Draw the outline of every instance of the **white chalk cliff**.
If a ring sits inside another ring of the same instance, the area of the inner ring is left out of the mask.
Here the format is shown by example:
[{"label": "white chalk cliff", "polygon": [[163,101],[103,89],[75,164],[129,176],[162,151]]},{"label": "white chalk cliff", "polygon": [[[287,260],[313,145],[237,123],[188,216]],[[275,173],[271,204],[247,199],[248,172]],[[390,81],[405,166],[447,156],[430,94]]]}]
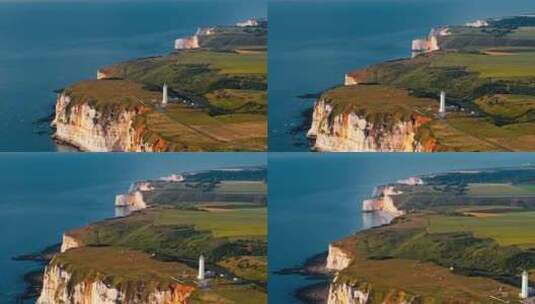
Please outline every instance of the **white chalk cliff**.
[{"label": "white chalk cliff", "polygon": [[344,281],[340,280],[337,276],[331,284],[329,288],[329,292],[327,302],[327,304],[368,304],[372,303],[391,304],[412,304],[421,303],[419,297],[408,294],[403,291],[394,289],[387,291],[386,294],[381,294],[382,301],[378,302],[374,297],[374,293],[375,291],[372,284],[358,282]]},{"label": "white chalk cliff", "polygon": [[64,232],[62,239],[62,243],[60,251],[62,253],[70,249],[75,248],[81,247],[83,245],[78,240],[71,236],[65,233]]},{"label": "white chalk cliff", "polygon": [[326,265],[327,270],[332,271],[340,271],[348,267],[351,261],[350,255],[342,249],[332,244],[329,245],[327,260]]},{"label": "white chalk cliff", "polygon": [[127,207],[132,211],[139,210],[147,208],[147,204],[144,200],[142,191],[133,191],[135,192],[130,192],[126,194],[120,194],[116,196],[115,202],[115,206],[118,207]]},{"label": "white chalk cliff", "polygon": [[321,99],[314,104],[312,124],[306,136],[314,140],[314,149],[320,151],[345,152],[421,152],[424,150],[419,142],[415,138],[417,130],[424,122],[417,119],[412,119],[395,123],[390,129],[386,129],[382,126],[377,126],[355,113],[351,112],[348,113],[344,112],[334,117],[330,117],[333,110],[332,106]]},{"label": "white chalk cliff", "polygon": [[144,303],[149,304],[186,304],[194,289],[193,287],[184,285],[174,284],[165,289],[156,289],[148,293],[142,291],[143,285],[139,286],[139,292],[127,292],[122,289],[115,288],[100,280],[85,279],[80,282],[74,282],[72,274],[57,264],[52,264],[46,267],[43,279],[43,288],[36,304],[110,304],[123,303],[140,304]]},{"label": "white chalk cliff", "polygon": [[390,214],[396,217],[405,214],[404,210],[399,210],[396,206],[394,202],[393,196],[398,195],[403,192],[396,190],[394,186],[386,186],[381,189],[377,197],[370,199],[364,200],[362,203],[362,211],[367,212],[382,211]]},{"label": "white chalk cliff", "polygon": [[150,144],[144,141],[143,136],[143,129],[136,129],[134,126],[135,117],[145,111],[143,108],[115,110],[109,110],[113,112],[105,114],[92,107],[87,103],[83,103],[71,104],[72,100],[70,96],[65,93],[61,93],[58,97],[55,108],[55,115],[52,125],[56,130],[53,136],[56,140],[70,144],[84,151],[99,152],[111,152],[115,151],[136,152],[159,152],[166,148],[165,146],[156,144]]}]

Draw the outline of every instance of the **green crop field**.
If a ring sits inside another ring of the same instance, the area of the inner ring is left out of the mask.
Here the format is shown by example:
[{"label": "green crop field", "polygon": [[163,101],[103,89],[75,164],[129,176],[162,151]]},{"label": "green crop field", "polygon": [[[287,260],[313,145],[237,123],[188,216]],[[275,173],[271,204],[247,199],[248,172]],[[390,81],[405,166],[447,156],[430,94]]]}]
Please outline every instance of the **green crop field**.
[{"label": "green crop field", "polygon": [[529,119],[529,112],[535,109],[535,96],[527,95],[498,94],[491,96],[485,96],[476,100],[475,103],[486,113],[496,116],[519,120]]},{"label": "green crop field", "polygon": [[188,303],[195,304],[231,304],[236,303],[265,304],[267,301],[267,294],[264,290],[252,285],[242,285],[230,284],[219,284],[210,288],[205,289],[200,292],[194,293],[190,299],[188,299]]},{"label": "green crop field", "polygon": [[449,53],[437,57],[432,63],[431,67],[454,67],[463,66],[471,71],[479,73],[482,78],[504,78],[529,77],[535,77],[535,52],[519,52],[506,55],[488,55],[480,54],[458,53]]},{"label": "green crop field", "polygon": [[496,214],[492,216],[479,217],[469,216],[430,216],[428,222],[428,231],[432,233],[463,232],[473,232],[476,237],[483,238],[491,238],[495,240],[502,246],[513,245],[517,245],[523,247],[535,248],[535,228],[532,227],[535,220],[535,212],[509,212]]},{"label": "green crop field", "polygon": [[248,208],[246,209],[234,209],[217,212],[194,211],[176,210],[168,210],[161,212],[153,224],[163,226],[171,224],[192,224],[199,230],[208,230],[212,232],[215,237],[242,237],[267,236],[267,208]]},{"label": "green crop field", "polygon": [[216,191],[233,192],[244,192],[263,193],[267,193],[267,185],[265,182],[255,181],[223,181],[216,186]]},{"label": "green crop field", "polygon": [[194,50],[192,51],[183,51],[178,53],[176,57],[177,62],[181,64],[208,64],[223,74],[267,74],[267,69],[266,61],[267,56],[265,52],[261,52],[246,54],[242,54],[231,52],[218,52],[199,50]]},{"label": "green crop field", "polygon": [[470,195],[478,195],[485,196],[489,195],[496,196],[509,196],[524,195],[535,196],[535,185],[516,185],[508,184],[486,183],[482,183],[480,184],[469,184],[468,187]]}]

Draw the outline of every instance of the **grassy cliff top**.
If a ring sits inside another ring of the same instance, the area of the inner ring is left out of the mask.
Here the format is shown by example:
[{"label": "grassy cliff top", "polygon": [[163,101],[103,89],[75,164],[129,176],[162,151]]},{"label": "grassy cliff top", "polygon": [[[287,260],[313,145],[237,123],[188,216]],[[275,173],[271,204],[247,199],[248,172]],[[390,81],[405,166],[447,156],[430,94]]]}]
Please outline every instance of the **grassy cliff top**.
[{"label": "grassy cliff top", "polygon": [[145,286],[142,291],[149,292],[157,288],[166,289],[172,284],[177,283],[172,277],[182,281],[185,284],[194,284],[196,274],[195,270],[183,264],[175,262],[163,262],[152,258],[149,254],[138,251],[117,247],[86,247],[68,250],[67,252],[55,256],[50,265],[58,265],[67,271],[72,275],[72,284],[88,280],[101,280],[113,286],[120,287],[127,289],[142,285]]},{"label": "grassy cliff top", "polygon": [[[515,17],[492,21],[490,27],[479,28],[463,27],[449,27],[450,35],[439,37],[441,50],[416,56],[415,58],[389,61],[376,64],[347,74],[361,83],[375,83],[411,91],[413,96],[431,97],[437,100],[441,90],[446,92],[448,105],[454,105],[457,109],[449,112],[446,119],[435,119],[420,130],[416,136],[422,143],[431,142],[438,151],[533,151],[535,147],[535,134],[533,127],[535,116],[535,18]],[[367,96],[372,100],[377,93],[373,86],[363,86],[359,89],[347,89],[345,100],[356,100],[360,96]],[[360,102],[365,108],[360,111],[377,111],[374,102]],[[394,117],[399,108],[392,108],[386,103],[384,111]],[[408,107],[412,106],[412,101],[406,100]],[[349,108],[340,108],[346,112]]]},{"label": "grassy cliff top", "polygon": [[[261,22],[260,26],[248,27],[213,27],[214,35],[200,35],[201,48],[176,51],[170,54],[131,60],[106,67],[99,70],[106,79],[81,82],[65,89],[68,94],[72,96],[76,103],[89,103],[94,107],[103,111],[105,117],[115,117],[115,111],[145,105],[147,110],[137,117],[134,125],[145,143],[158,150],[169,151],[266,151],[267,144],[267,22]],[[170,100],[167,107],[163,108],[156,106],[162,101],[162,88],[165,82],[168,86]]]},{"label": "grassy cliff top", "polygon": [[[333,243],[352,255],[353,263],[339,275],[342,281],[369,283],[382,290],[400,289],[412,295],[417,295],[440,302],[450,299],[483,302],[491,295],[504,299],[512,299],[517,296],[519,275],[523,269],[535,269],[535,235],[529,225],[533,221],[535,201],[535,187],[533,183],[533,167],[495,169],[466,172],[454,172],[423,177],[424,185],[396,185],[404,194],[393,196],[396,206],[407,211],[407,215],[396,218],[391,224],[363,231]],[[431,280],[433,276],[441,280]]]},{"label": "grassy cliff top", "polygon": [[240,27],[236,26],[216,27],[213,29],[214,33],[213,35],[203,35],[199,37],[199,43],[202,48],[221,50],[252,49],[265,48],[267,45],[267,38],[268,30],[266,22],[260,22],[259,26]]},{"label": "grassy cliff top", "polygon": [[[340,273],[338,281],[362,284],[371,284],[378,293],[377,298],[384,299],[390,290],[400,290],[410,295],[422,297],[424,301],[443,303],[454,300],[464,302],[485,303],[490,295],[507,300],[515,300],[519,291],[518,284],[518,275],[524,267],[534,268],[532,252],[513,245],[500,243],[494,237],[511,237],[512,229],[522,230],[522,222],[508,222],[510,231],[496,236],[503,222],[489,217],[475,218],[468,216],[463,217],[462,221],[450,226],[456,218],[448,215],[410,215],[398,219],[391,225],[366,231],[335,243],[351,253],[352,259],[351,265]],[[466,221],[472,221],[470,227]],[[506,218],[512,215],[504,214]]]},{"label": "grassy cliff top", "polygon": [[[59,265],[71,274],[70,284],[100,280],[110,287],[114,287],[123,291],[127,297],[146,297],[151,291],[160,290],[168,290],[170,286],[175,286],[178,290],[182,289],[186,293],[193,291],[187,303],[248,303],[261,304],[266,302],[267,296],[265,290],[251,283],[239,284],[233,284],[229,278],[215,278],[210,281],[208,289],[197,289],[196,270],[182,263],[176,262],[166,262],[158,260],[148,254],[138,251],[120,247],[84,247],[69,250],[64,253],[55,256],[50,265]],[[254,279],[256,274],[251,274],[251,279]],[[246,273],[243,277],[248,278]]]},{"label": "grassy cliff top", "polygon": [[132,81],[115,79],[113,80],[85,80],[75,84],[65,89],[63,92],[71,97],[73,104],[77,104],[86,103],[97,109],[104,109],[120,107],[121,108],[130,108],[148,106],[161,101],[161,92],[148,90],[143,84]]},{"label": "grassy cliff top", "polygon": [[95,223],[66,233],[85,246],[115,246],[137,250],[155,255],[156,260],[173,261],[184,259],[195,259],[202,253],[210,263],[222,263],[223,267],[228,266],[230,271],[244,275],[248,278],[265,278],[263,273],[264,269],[257,263],[236,264],[231,262],[238,257],[242,258],[247,257],[254,260],[265,258],[267,254],[267,208],[240,208],[236,206],[231,209],[226,209],[224,205],[219,208],[216,203],[210,206],[201,206],[197,209],[151,208],[136,212],[126,217],[111,219]]},{"label": "grassy cliff top", "polygon": [[324,93],[321,98],[330,104],[334,106],[333,116],[343,112],[351,111],[368,118],[374,118],[379,119],[384,116],[390,116],[398,120],[407,120],[412,116],[416,114],[423,115],[430,115],[438,110],[438,104],[436,100],[428,98],[421,98],[410,96],[408,91],[390,86],[380,85],[355,85],[335,88]]}]

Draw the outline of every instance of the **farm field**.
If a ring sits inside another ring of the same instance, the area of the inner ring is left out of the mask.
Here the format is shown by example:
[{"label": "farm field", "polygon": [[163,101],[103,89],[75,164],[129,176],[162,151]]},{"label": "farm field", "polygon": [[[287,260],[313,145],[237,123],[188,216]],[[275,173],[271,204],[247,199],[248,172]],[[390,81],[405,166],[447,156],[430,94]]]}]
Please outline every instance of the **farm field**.
[{"label": "farm field", "polygon": [[432,233],[472,232],[476,238],[490,238],[496,241],[503,246],[516,245],[525,248],[531,248],[535,247],[535,233],[525,227],[530,227],[535,219],[535,212],[505,212],[501,213],[496,213],[481,217],[475,216],[430,216],[428,220],[428,231]]}]

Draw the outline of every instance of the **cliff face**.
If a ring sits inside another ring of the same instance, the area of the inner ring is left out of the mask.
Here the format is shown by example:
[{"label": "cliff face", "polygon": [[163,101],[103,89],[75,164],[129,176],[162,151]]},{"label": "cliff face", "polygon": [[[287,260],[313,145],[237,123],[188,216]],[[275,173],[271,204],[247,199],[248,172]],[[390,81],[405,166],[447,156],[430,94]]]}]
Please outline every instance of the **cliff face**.
[{"label": "cliff face", "polygon": [[186,285],[174,284],[165,289],[157,289],[149,293],[143,293],[140,286],[139,292],[130,292],[126,293],[125,290],[113,288],[104,282],[99,280],[90,280],[88,279],[78,283],[74,282],[71,274],[60,266],[51,264],[46,268],[43,280],[43,288],[40,296],[37,301],[37,304],[54,304],[59,303],[88,304],[92,303],[105,304],[126,303],[173,304],[185,304],[195,288]]},{"label": "cliff face", "polygon": [[413,52],[422,53],[437,51],[441,49],[440,44],[440,37],[448,36],[451,35],[449,28],[445,27],[438,28],[433,28],[430,32],[427,38],[421,39],[413,39],[411,48]]},{"label": "cliff face", "polygon": [[[394,289],[376,294],[372,284],[364,282],[341,280],[339,274],[337,274],[330,285],[329,292],[327,300],[327,304],[366,304],[371,303],[394,304],[407,304],[418,303],[418,297],[412,296],[403,291]],[[327,269],[333,271],[341,271],[348,267],[351,261],[350,256],[342,249],[330,243],[327,261]],[[376,297],[382,297],[379,299]]]},{"label": "cliff face", "polygon": [[61,251],[62,253],[70,249],[75,248],[81,247],[82,245],[78,240],[73,237],[68,235],[64,233],[62,239]]},{"label": "cliff face", "polygon": [[85,103],[70,105],[72,101],[69,95],[63,93],[58,96],[55,109],[55,117],[51,125],[56,129],[54,134],[54,138],[77,147],[81,150],[95,152],[109,152],[116,151],[139,152],[157,152],[164,151],[168,148],[160,142],[150,144],[144,141],[143,137],[145,130],[141,127],[134,127],[134,120],[136,116],[148,110],[142,107],[129,110],[114,110],[106,115],[91,107],[89,104]]},{"label": "cliff face", "polygon": [[133,191],[135,192],[130,192],[126,194],[121,194],[116,196],[115,202],[115,206],[118,207],[128,207],[131,211],[140,210],[146,208],[147,208],[147,204],[144,200],[142,191]]},{"label": "cliff face", "polygon": [[367,304],[370,297],[370,289],[363,287],[353,286],[347,283],[333,283],[329,286],[329,293],[327,303],[330,304]]},{"label": "cliff face", "polygon": [[307,136],[315,140],[314,148],[319,151],[356,152],[424,152],[433,147],[427,147],[418,142],[415,138],[417,130],[420,126],[428,121],[427,117],[419,116],[415,117],[407,121],[400,121],[394,124],[390,129],[386,129],[382,126],[377,126],[356,114],[352,112],[348,113],[344,112],[332,118],[330,117],[333,109],[331,105],[320,99],[314,106],[312,125],[307,134]]},{"label": "cliff face", "polygon": [[344,269],[350,265],[351,259],[349,255],[343,250],[342,249],[331,244],[330,243],[329,247],[326,265],[326,268],[331,271],[340,271]]},{"label": "cliff face", "polygon": [[192,49],[199,48],[199,42],[198,37],[199,36],[195,35],[194,36],[183,38],[176,39],[175,44],[175,49],[179,50],[184,49]]},{"label": "cliff face", "polygon": [[386,292],[386,294],[382,295],[380,299],[375,299],[374,287],[370,284],[363,283],[337,282],[339,278],[335,278],[334,282],[330,285],[327,303],[330,304],[366,304],[371,303],[394,304],[411,304],[420,303],[419,297],[413,296],[401,291],[393,289]]},{"label": "cliff face", "polygon": [[404,214],[404,210],[398,210],[396,206],[392,197],[396,195],[401,194],[401,191],[396,190],[394,186],[387,186],[380,189],[378,194],[376,198],[364,200],[362,204],[362,210],[366,212],[381,211],[386,212],[395,216],[399,216]]}]

